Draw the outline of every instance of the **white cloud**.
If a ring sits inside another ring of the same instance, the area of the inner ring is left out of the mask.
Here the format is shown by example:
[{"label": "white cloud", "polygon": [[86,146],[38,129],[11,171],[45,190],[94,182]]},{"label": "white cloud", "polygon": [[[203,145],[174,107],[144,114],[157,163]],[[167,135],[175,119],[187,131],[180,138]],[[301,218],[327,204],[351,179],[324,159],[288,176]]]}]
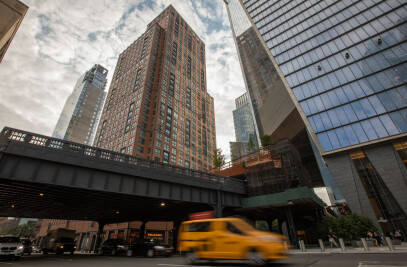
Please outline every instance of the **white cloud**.
[{"label": "white cloud", "polygon": [[113,73],[118,55],[144,32],[148,23],[171,3],[206,44],[208,92],[214,97],[216,118],[217,144],[225,153],[229,155],[229,141],[235,140],[233,128],[232,110],[234,109],[234,99],[245,91],[235,47],[223,1],[210,1],[165,0],[147,1],[140,5],[140,1],[121,0],[117,1],[45,1],[23,0],[29,9],[0,66],[0,88],[1,92],[0,111],[0,129],[7,126],[47,135],[52,133],[64,104],[81,74],[97,63],[109,69],[109,81]]}]

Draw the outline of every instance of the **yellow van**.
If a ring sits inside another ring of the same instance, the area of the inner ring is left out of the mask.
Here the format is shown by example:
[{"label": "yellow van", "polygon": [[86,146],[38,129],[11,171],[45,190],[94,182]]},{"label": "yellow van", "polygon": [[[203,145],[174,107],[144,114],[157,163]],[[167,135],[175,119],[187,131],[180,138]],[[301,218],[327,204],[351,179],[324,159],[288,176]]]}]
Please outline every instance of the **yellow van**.
[{"label": "yellow van", "polygon": [[264,265],[268,260],[287,258],[287,251],[284,243],[285,237],[274,233],[258,231],[243,219],[237,218],[219,218],[217,219],[208,219],[183,222],[179,228],[178,241],[177,247],[180,252],[184,253],[186,263],[191,264],[197,263],[200,259],[211,260],[223,259],[234,260],[245,260],[251,265]]}]

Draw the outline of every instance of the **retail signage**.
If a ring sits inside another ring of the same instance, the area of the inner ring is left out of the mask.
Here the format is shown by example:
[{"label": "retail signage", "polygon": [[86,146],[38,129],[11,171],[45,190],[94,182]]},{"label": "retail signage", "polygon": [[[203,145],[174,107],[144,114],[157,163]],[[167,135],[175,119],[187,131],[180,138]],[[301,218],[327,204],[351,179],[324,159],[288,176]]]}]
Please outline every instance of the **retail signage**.
[{"label": "retail signage", "polygon": [[189,220],[193,220],[208,219],[215,218],[215,214],[214,211],[204,211],[206,212],[201,212],[189,214]]}]

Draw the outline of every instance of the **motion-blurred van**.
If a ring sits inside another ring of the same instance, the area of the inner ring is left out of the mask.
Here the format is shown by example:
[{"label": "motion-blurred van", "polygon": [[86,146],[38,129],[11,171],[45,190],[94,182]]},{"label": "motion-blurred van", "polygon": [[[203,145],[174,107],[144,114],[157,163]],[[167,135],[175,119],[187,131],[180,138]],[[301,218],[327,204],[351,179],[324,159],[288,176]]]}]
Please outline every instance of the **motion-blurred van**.
[{"label": "motion-blurred van", "polygon": [[272,260],[277,259],[287,258],[287,251],[284,243],[285,237],[280,235],[269,232],[258,231],[243,219],[237,218],[219,218],[217,219],[208,219],[183,222],[179,229],[178,242],[177,246],[178,250],[184,254],[186,263],[191,264],[197,263],[200,259],[209,260],[219,260],[223,259],[232,260],[246,260],[249,265],[263,265]]}]

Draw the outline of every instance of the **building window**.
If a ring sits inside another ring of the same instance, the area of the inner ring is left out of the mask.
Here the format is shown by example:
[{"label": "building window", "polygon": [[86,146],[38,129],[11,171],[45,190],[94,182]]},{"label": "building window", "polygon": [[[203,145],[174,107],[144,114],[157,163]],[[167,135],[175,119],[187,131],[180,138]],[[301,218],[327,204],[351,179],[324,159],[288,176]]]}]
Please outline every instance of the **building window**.
[{"label": "building window", "polygon": [[394,147],[395,149],[398,153],[402,161],[406,167],[407,169],[407,141],[402,141],[394,143]]},{"label": "building window", "polygon": [[165,151],[163,151],[163,162],[165,163],[169,163],[169,152]]},{"label": "building window", "polygon": [[352,161],[370,202],[377,219],[380,220],[386,220],[388,223],[381,223],[381,226],[384,232],[393,232],[401,228],[407,229],[407,217],[401,208],[399,204],[384,182],[375,168],[362,150],[357,150],[349,154]]}]

